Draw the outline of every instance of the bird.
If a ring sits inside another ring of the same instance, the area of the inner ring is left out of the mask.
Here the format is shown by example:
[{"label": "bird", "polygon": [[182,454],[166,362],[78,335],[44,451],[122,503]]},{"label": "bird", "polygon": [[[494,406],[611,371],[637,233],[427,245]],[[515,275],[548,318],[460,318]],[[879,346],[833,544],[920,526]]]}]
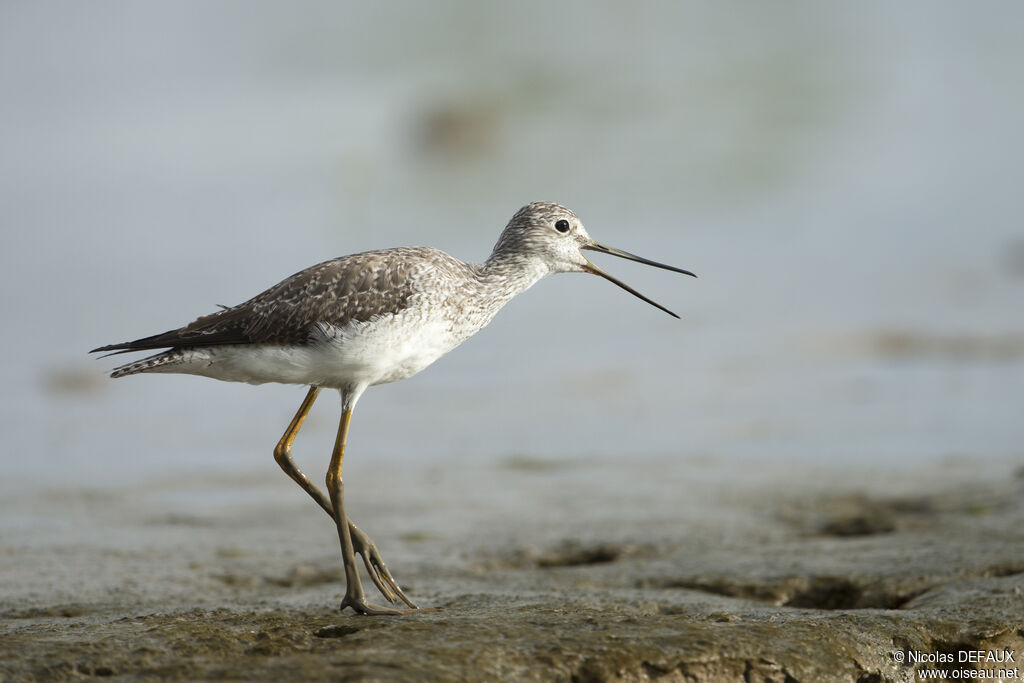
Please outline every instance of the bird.
[{"label": "bird", "polygon": [[[692,272],[637,256],[595,241],[574,212],[554,202],[533,202],[517,210],[503,230],[492,252],[483,264],[464,262],[432,247],[402,247],[361,252],[328,260],[298,272],[243,303],[205,315],[180,328],[131,341],[101,346],[89,352],[113,354],[164,349],[156,354],[113,368],[111,378],[153,373],[181,373],[250,384],[277,383],[309,386],[305,398],[273,451],[277,464],[331,517],[338,533],[346,586],[339,610],[350,608],[359,615],[393,615],[419,610],[393,577],[373,540],[350,520],[345,512],[342,467],[353,409],[367,387],[401,380],[416,374],[487,325],[508,301],[551,273],[576,272],[596,274],[673,317],[679,316],[593,264],[582,252],[593,251],[696,277]],[[324,388],[340,391],[342,411],[323,491],[293,462],[292,445],[317,397]],[[360,578],[356,555],[360,556],[370,578],[389,606],[369,603]]]}]

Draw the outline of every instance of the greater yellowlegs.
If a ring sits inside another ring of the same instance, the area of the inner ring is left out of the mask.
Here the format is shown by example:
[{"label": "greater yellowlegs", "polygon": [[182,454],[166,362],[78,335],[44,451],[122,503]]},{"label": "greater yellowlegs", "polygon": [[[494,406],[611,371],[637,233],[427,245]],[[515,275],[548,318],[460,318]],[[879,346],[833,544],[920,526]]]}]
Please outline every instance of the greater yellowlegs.
[{"label": "greater yellowlegs", "polygon": [[[689,271],[648,260],[594,241],[573,212],[555,203],[531,203],[514,214],[484,265],[462,262],[435,248],[411,247],[370,251],[337,258],[303,270],[242,304],[203,316],[184,327],[134,341],[104,346],[92,351],[120,353],[156,349],[168,350],[113,369],[112,378],[142,373],[182,373],[253,384],[275,382],[311,387],[273,452],[277,464],[333,518],[340,540],[347,589],[339,609],[350,607],[359,614],[396,614],[405,611],[367,603],[355,557],[359,553],[371,579],[386,600],[416,608],[394,579],[369,536],[348,519],[345,512],[342,464],[353,407],[367,387],[411,377],[484,327],[504,304],[548,273],[583,272],[597,274],[674,317],[679,316],[592,264],[580,250],[590,250],[693,276]],[[327,496],[296,466],[291,454],[293,442],[321,389],[339,389],[343,409],[326,480]]]}]

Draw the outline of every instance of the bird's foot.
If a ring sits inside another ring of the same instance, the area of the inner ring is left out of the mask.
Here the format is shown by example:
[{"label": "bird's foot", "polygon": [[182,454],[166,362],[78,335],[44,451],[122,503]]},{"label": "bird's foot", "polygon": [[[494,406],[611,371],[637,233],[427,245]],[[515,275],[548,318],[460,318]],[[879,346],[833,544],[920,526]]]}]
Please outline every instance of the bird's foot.
[{"label": "bird's foot", "polygon": [[[354,524],[350,523],[349,528],[354,551],[362,557],[368,574],[380,592],[389,602],[394,603],[399,599],[403,602],[412,610],[418,609],[416,605],[405,595],[391,574],[383,560],[376,546],[367,534],[360,529]],[[352,606],[357,612],[365,614],[376,613],[403,613],[408,610],[403,611],[385,607],[374,608],[380,610],[391,610],[387,612],[367,612],[360,609],[357,604],[361,603],[364,608],[373,607],[365,602],[365,598],[358,598],[347,594],[342,603],[342,610],[347,606]]]},{"label": "bird's foot", "polygon": [[367,602],[364,595],[356,595],[346,592],[345,596],[341,601],[339,610],[344,611],[347,607],[351,607],[356,614],[367,616],[395,616],[404,614],[415,611],[417,609],[400,609],[376,605]]}]

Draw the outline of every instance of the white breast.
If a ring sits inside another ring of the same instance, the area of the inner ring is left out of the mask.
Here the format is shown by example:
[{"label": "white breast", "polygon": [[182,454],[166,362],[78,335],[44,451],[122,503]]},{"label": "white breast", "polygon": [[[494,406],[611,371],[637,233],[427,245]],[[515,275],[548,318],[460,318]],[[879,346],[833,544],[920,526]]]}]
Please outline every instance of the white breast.
[{"label": "white breast", "polygon": [[450,332],[450,325],[440,318],[421,318],[408,310],[401,313],[380,316],[366,322],[352,322],[340,327],[324,324],[318,325],[312,345],[314,361],[323,375],[320,386],[335,387],[353,383],[382,384],[406,378],[417,373],[459,344],[463,340]]}]

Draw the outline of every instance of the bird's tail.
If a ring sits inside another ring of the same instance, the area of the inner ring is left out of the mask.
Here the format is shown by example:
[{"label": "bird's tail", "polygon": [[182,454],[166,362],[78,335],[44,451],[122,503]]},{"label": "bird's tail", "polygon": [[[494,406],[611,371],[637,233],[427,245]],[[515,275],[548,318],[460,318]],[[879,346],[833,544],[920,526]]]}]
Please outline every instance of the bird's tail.
[{"label": "bird's tail", "polygon": [[170,350],[151,356],[114,368],[110,376],[116,378],[146,372],[156,372],[167,371],[168,366],[175,365],[181,363],[183,359],[183,354],[178,350]]}]

